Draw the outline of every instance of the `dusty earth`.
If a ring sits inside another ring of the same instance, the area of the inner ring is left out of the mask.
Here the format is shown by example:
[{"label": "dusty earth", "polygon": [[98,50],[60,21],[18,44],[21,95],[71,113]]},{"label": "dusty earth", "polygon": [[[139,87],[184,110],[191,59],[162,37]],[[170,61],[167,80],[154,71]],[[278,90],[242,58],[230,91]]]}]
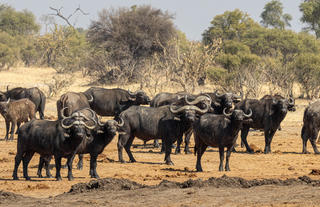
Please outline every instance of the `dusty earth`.
[{"label": "dusty earth", "polygon": [[[71,205],[84,206],[223,206],[320,206],[320,167],[319,156],[315,155],[310,144],[308,143],[309,154],[301,154],[302,144],[300,133],[304,108],[309,104],[307,100],[296,100],[297,111],[288,113],[282,124],[282,130],[276,133],[272,143],[272,154],[263,155],[264,141],[263,133],[258,131],[250,131],[248,141],[257,151],[253,154],[247,154],[244,149],[237,147],[237,153],[232,153],[230,161],[231,172],[218,172],[219,157],[217,149],[213,148],[207,150],[204,155],[202,161],[204,172],[199,173],[195,172],[196,155],[190,154],[172,154],[173,166],[164,165],[164,154],[160,154],[158,149],[152,148],[151,143],[144,149],[141,140],[136,139],[134,143],[133,154],[138,162],[122,164],[117,161],[117,137],[108,145],[99,157],[97,170],[101,178],[100,180],[90,179],[89,174],[89,156],[85,156],[83,171],[73,169],[75,179],[69,182],[66,177],[67,169],[62,169],[63,181],[58,182],[53,178],[37,178],[36,173],[39,156],[35,155],[29,164],[29,171],[32,181],[25,181],[22,177],[22,164],[18,170],[19,181],[12,181],[12,174],[16,149],[16,136],[14,142],[6,142],[2,139],[5,133],[5,125],[2,116],[0,121],[0,206],[33,206],[37,205],[58,206],[67,206]],[[8,81],[1,83],[0,90],[5,90],[5,85],[31,87],[30,82],[45,90],[46,83],[51,80],[55,73],[52,69],[33,69],[17,68],[10,71],[0,72],[0,79]],[[74,91],[83,91],[88,88],[86,84],[88,80],[82,78],[80,73],[72,76],[77,80],[55,97],[49,98],[46,110],[46,116],[51,119],[55,118],[55,102],[60,95],[67,90]],[[51,171],[54,176],[55,170],[52,162]]]}]

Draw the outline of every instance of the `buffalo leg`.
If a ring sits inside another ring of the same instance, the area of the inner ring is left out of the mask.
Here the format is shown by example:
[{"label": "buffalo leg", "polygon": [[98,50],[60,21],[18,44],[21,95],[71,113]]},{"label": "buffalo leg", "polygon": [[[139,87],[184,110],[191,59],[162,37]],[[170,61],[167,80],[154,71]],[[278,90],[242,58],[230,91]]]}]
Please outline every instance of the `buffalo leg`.
[{"label": "buffalo leg", "polygon": [[17,127],[16,134],[18,134],[21,123],[22,122],[17,122]]},{"label": "buffalo leg", "polygon": [[124,159],[123,158],[123,148],[127,142],[129,138],[129,135],[127,134],[120,134],[118,140],[117,146],[118,150],[118,154],[119,162],[124,163],[125,163]]},{"label": "buffalo leg", "polygon": [[60,172],[61,168],[61,159],[62,159],[59,155],[59,158],[56,154],[54,157],[55,161],[56,173],[56,179],[57,181],[61,181],[62,180]]},{"label": "buffalo leg", "polygon": [[[265,133],[265,146],[264,153],[266,154],[271,153],[271,143],[274,135],[277,130],[277,129],[275,130],[268,130],[270,131],[266,130]],[[266,133],[267,132],[269,133]]]},{"label": "buffalo leg", "polygon": [[307,130],[306,126],[303,126],[301,132],[302,144],[303,148],[302,150],[302,154],[306,154],[308,153],[307,150],[307,142],[309,138],[309,134]]},{"label": "buffalo leg", "polygon": [[184,150],[185,154],[190,154],[191,152],[189,148],[190,140],[192,133],[192,131],[188,132],[187,132],[185,136],[185,146]]},{"label": "buffalo leg", "polygon": [[44,177],[42,175],[42,169],[45,162],[44,158],[41,156],[40,155],[39,161],[37,174],[39,178],[40,178]]},{"label": "buffalo leg", "polygon": [[177,141],[177,146],[176,147],[175,154],[180,154],[181,152],[181,148],[180,147],[183,140],[183,137],[182,136],[178,138]]},{"label": "buffalo leg", "polygon": [[227,148],[226,157],[225,171],[230,171],[229,162],[229,161],[233,147],[232,145],[231,147],[229,147]]},{"label": "buffalo leg", "polygon": [[28,175],[28,165],[30,161],[34,154],[34,152],[26,152],[23,158],[23,173],[24,177],[26,180],[30,180],[30,177]]},{"label": "buffalo leg", "polygon": [[15,157],[15,164],[14,168],[13,175],[12,175],[14,180],[18,180],[19,179],[17,175],[18,168],[21,162],[22,158],[22,153],[19,152],[19,149]]},{"label": "buffalo leg", "polygon": [[247,152],[252,153],[254,152],[252,150],[249,146],[247,140],[248,133],[249,131],[249,127],[243,127],[241,130],[241,140],[244,144],[246,148]]},{"label": "buffalo leg", "polygon": [[10,140],[13,140],[14,136],[14,131],[17,123],[14,121],[13,120],[11,127],[10,136]]},{"label": "buffalo leg", "polygon": [[159,148],[160,147],[159,142],[159,140],[157,139],[155,139],[154,142],[153,146],[154,144],[154,148]]},{"label": "buffalo leg", "polygon": [[69,155],[67,158],[68,173],[68,177],[67,175],[69,181],[74,180],[74,178],[72,172],[72,165],[75,155],[76,154],[71,154],[73,155]]},{"label": "buffalo leg", "polygon": [[312,146],[315,154],[319,154],[319,152],[316,145],[316,141],[318,134],[318,132],[316,131],[314,131],[312,137],[309,138],[311,139],[309,139]]},{"label": "buffalo leg", "polygon": [[219,171],[223,171],[225,169],[223,169],[224,155],[224,147],[219,146],[219,152],[220,160]]},{"label": "buffalo leg", "polygon": [[97,163],[97,156],[99,156],[95,154],[91,154],[90,157],[90,174],[91,178],[95,178],[99,179],[100,178],[96,171]]},{"label": "buffalo leg", "polygon": [[51,156],[45,157],[41,156],[39,160],[38,170],[37,174],[39,178],[40,178],[44,177],[42,175],[42,171],[43,165],[45,165],[46,175],[47,178],[52,178],[52,177],[49,167],[51,159]]},{"label": "buffalo leg", "polygon": [[11,123],[9,120],[5,120],[6,124],[6,134],[4,139],[7,141],[8,139],[9,131],[10,127],[10,123]]},{"label": "buffalo leg", "polygon": [[202,156],[204,153],[207,147],[207,145],[206,145],[202,142],[200,140],[200,142],[197,147],[197,157],[196,168],[197,172],[202,172],[203,170],[201,164],[201,160]]},{"label": "buffalo leg", "polygon": [[82,170],[83,168],[83,154],[78,154],[78,156],[79,160],[77,164],[77,168],[78,170]]},{"label": "buffalo leg", "polygon": [[134,158],[130,149],[134,139],[134,136],[131,136],[127,142],[124,147],[129,157],[130,162],[136,162],[135,158]]},{"label": "buffalo leg", "polygon": [[173,147],[171,147],[173,143],[172,140],[173,139],[170,139],[166,138],[168,139],[163,139],[163,140],[165,147],[165,159],[164,159],[167,165],[174,165],[174,164],[171,160],[170,153],[171,155],[172,148]]}]

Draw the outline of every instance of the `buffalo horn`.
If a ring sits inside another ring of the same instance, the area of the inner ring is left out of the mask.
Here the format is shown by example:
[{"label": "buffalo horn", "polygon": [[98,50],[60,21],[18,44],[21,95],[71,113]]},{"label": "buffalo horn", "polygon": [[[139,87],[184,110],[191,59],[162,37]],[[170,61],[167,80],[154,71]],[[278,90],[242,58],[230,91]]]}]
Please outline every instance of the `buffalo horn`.
[{"label": "buffalo horn", "polygon": [[189,103],[188,98],[186,94],[185,96],[185,102],[190,105],[193,105],[199,103],[201,101],[207,100],[209,101],[209,105],[211,105],[211,101],[212,102],[210,97],[205,95],[198,96],[196,99],[190,102]]},{"label": "buffalo horn", "polygon": [[245,114],[243,115],[247,118],[250,118],[252,115],[252,111],[253,110],[249,109],[249,114]]},{"label": "buffalo horn", "polygon": [[61,116],[64,120],[65,119],[70,117],[66,117],[64,114],[65,109],[69,108],[67,107],[65,107],[61,109],[60,114],[61,112]]},{"label": "buffalo horn", "polygon": [[119,119],[120,122],[117,123],[117,126],[120,127],[124,126],[124,121],[120,116]]},{"label": "buffalo horn", "polygon": [[224,108],[223,110],[223,114],[228,117],[229,116],[233,115],[232,114],[232,110],[230,113],[226,113],[227,108]]},{"label": "buffalo horn", "polygon": [[89,101],[88,102],[92,103],[93,101],[93,96],[90,94],[87,95],[91,98],[87,100]]},{"label": "buffalo horn", "polygon": [[291,96],[288,100],[289,105],[294,105],[294,100]]},{"label": "buffalo horn", "polygon": [[217,90],[214,92],[215,96],[219,98],[223,96],[223,94],[219,94]]},{"label": "buffalo horn", "polygon": [[128,88],[128,93],[133,96],[134,96],[138,93],[136,92],[131,92]]},{"label": "buffalo horn", "polygon": [[171,112],[175,114],[185,110],[194,110],[200,113],[205,113],[209,110],[209,106],[207,105],[206,109],[200,109],[199,107],[191,105],[193,106],[190,106],[190,105],[179,107],[181,108],[175,109],[173,108],[173,104],[171,104],[169,109],[170,109]]},{"label": "buffalo horn", "polygon": [[6,103],[9,104],[10,100],[10,99],[9,97]]}]

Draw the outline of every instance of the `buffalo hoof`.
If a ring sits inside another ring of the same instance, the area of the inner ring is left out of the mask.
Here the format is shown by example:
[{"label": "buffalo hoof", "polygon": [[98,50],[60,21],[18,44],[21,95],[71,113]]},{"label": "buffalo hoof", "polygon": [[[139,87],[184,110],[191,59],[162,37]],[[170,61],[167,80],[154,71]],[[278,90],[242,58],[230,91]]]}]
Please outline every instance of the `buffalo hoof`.
[{"label": "buffalo hoof", "polygon": [[123,160],[119,160],[119,162],[124,164],[125,163],[127,162]]},{"label": "buffalo hoof", "polygon": [[61,165],[61,168],[66,169],[67,167],[66,163],[65,165]]},{"label": "buffalo hoof", "polygon": [[62,181],[62,178],[61,177],[57,177],[56,180],[57,181]]},{"label": "buffalo hoof", "polygon": [[185,154],[191,154],[193,153],[189,150],[185,151],[184,150]]},{"label": "buffalo hoof", "polygon": [[219,171],[224,171],[223,167],[220,166],[219,169]]},{"label": "buffalo hoof", "polygon": [[315,154],[319,155],[320,153],[320,152],[315,152]]},{"label": "buffalo hoof", "polygon": [[83,168],[83,166],[77,165],[77,169],[80,170],[84,169]]},{"label": "buffalo hoof", "polygon": [[98,175],[91,175],[91,178],[101,179],[100,178]]},{"label": "buffalo hoof", "polygon": [[245,151],[250,154],[254,154],[254,152],[251,148],[250,150]]},{"label": "buffalo hoof", "polygon": [[129,161],[131,163],[135,163],[137,161],[134,159]]},{"label": "buffalo hoof", "polygon": [[199,172],[203,172],[203,169],[201,168],[196,168],[196,171]]},{"label": "buffalo hoof", "polygon": [[27,180],[31,180],[32,179],[28,176],[24,178]]},{"label": "buffalo hoof", "polygon": [[13,176],[13,180],[18,180],[20,179],[16,176]]},{"label": "buffalo hoof", "polygon": [[166,164],[169,165],[173,165],[175,164],[171,161],[166,161]]},{"label": "buffalo hoof", "polygon": [[46,178],[52,178],[54,177],[50,174],[51,175],[46,175]]},{"label": "buffalo hoof", "polygon": [[44,177],[40,174],[38,174],[38,178],[42,178]]},{"label": "buffalo hoof", "polygon": [[68,180],[70,181],[74,180],[74,177],[72,176],[68,176]]},{"label": "buffalo hoof", "polygon": [[310,154],[310,152],[306,151],[302,151],[302,154]]},{"label": "buffalo hoof", "polygon": [[153,147],[156,148],[160,148],[160,145],[158,144],[154,144]]},{"label": "buffalo hoof", "polygon": [[230,171],[230,169],[231,168],[227,167],[226,166],[225,171]]},{"label": "buffalo hoof", "polygon": [[175,153],[176,154],[181,154],[181,151],[180,150],[176,150]]}]

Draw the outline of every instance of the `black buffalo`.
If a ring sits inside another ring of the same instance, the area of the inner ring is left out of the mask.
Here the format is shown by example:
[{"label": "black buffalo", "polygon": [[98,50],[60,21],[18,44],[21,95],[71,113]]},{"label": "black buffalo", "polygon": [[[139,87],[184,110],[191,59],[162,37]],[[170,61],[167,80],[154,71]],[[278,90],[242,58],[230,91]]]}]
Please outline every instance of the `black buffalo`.
[{"label": "black buffalo", "polygon": [[[123,120],[120,124],[114,120],[109,120],[105,123],[101,123],[97,118],[98,127],[91,131],[91,135],[93,139],[91,142],[83,142],[77,149],[77,154],[79,154],[79,158],[78,167],[84,165],[82,164],[83,160],[83,154],[90,154],[90,168],[89,173],[92,178],[99,178],[99,176],[96,170],[97,164],[97,158],[99,154],[101,154],[104,149],[113,139],[116,134],[118,127],[124,126],[123,125]],[[41,170],[44,163],[46,166],[46,173],[47,177],[51,177],[51,175],[48,167],[49,165],[50,159],[41,156],[38,169],[38,173],[37,173],[39,177],[42,177]]]},{"label": "black buffalo", "polygon": [[98,115],[105,116],[116,116],[123,111],[133,105],[142,105],[150,103],[150,98],[141,90],[134,92],[127,91],[119,88],[109,89],[100,88],[96,87],[92,87],[87,90],[83,93],[88,97],[93,97],[93,101],[90,102],[90,106]]},{"label": "black buffalo", "polygon": [[90,108],[90,102],[94,101],[92,97],[88,97],[83,93],[71,92],[67,92],[61,96],[57,102],[57,107],[58,119],[61,119],[62,117],[61,113],[63,108],[67,108],[64,110],[63,109],[64,115],[65,116],[70,116],[73,112],[86,108]]},{"label": "black buffalo", "polygon": [[237,138],[240,129],[244,121],[250,121],[249,119],[253,112],[249,110],[249,114],[245,114],[242,110],[234,110],[227,114],[225,109],[222,115],[208,113],[201,116],[200,119],[195,122],[193,128],[194,128],[195,148],[194,154],[198,154],[197,155],[196,171],[203,171],[201,164],[201,158],[203,154],[208,146],[217,147],[219,148],[220,160],[219,171],[223,171],[224,152],[224,148],[227,147],[226,160],[225,170],[228,171],[230,170],[229,165],[229,160],[232,150]]},{"label": "black buffalo", "polygon": [[45,95],[39,88],[35,87],[31,88],[26,88],[18,87],[10,90],[8,90],[8,87],[6,92],[0,92],[0,101],[5,101],[10,98],[10,99],[14,99],[16,100],[24,98],[28,98],[30,100],[34,103],[36,107],[36,111],[38,111],[40,116],[40,119],[44,119],[44,113],[46,101],[46,97]]},{"label": "black buffalo", "polygon": [[190,128],[193,122],[197,119],[197,115],[206,113],[210,107],[208,105],[205,109],[201,109],[196,106],[191,105],[179,106],[169,105],[171,106],[164,106],[156,108],[139,106],[132,106],[120,114],[120,118],[124,119],[124,126],[119,129],[118,152],[120,162],[124,162],[122,155],[123,146],[128,154],[131,163],[136,161],[131,153],[130,148],[135,137],[147,141],[153,139],[162,139],[165,147],[165,158],[166,164],[173,164],[170,157],[171,149],[172,144]]},{"label": "black buffalo", "polygon": [[306,154],[307,152],[307,141],[309,140],[312,146],[315,153],[315,154],[319,154],[320,153],[317,148],[316,143],[316,139],[317,139],[320,128],[320,101],[317,101],[312,103],[305,109],[304,113],[303,122],[303,126],[301,132],[301,136],[303,143],[303,148],[302,153]]},{"label": "black buffalo", "polygon": [[[28,165],[35,152],[39,153],[43,157],[49,157],[53,155],[55,159],[56,173],[56,179],[61,181],[61,176],[60,172],[61,166],[61,157],[68,157],[68,179],[73,180],[72,169],[72,158],[76,152],[77,149],[82,142],[90,141],[87,136],[87,129],[92,129],[96,127],[95,121],[91,118],[79,112],[76,112],[69,117],[66,117],[61,120],[54,121],[42,120],[33,120],[21,126],[18,134],[17,153],[15,157],[15,162],[13,174],[13,179],[18,179],[17,173],[20,162],[23,160],[23,174],[26,179],[30,180],[28,173]],[[87,120],[91,120],[92,125],[88,125]]]},{"label": "black buffalo", "polygon": [[249,146],[247,142],[247,136],[250,128],[264,130],[265,140],[265,146],[264,153],[271,153],[271,143],[274,135],[278,128],[279,128],[280,124],[285,117],[289,108],[295,108],[289,106],[294,104],[292,99],[279,98],[267,98],[259,100],[253,99],[246,99],[240,102],[235,105],[235,109],[240,109],[247,113],[250,108],[253,112],[252,117],[253,121],[248,124],[243,124],[243,128],[241,130],[241,139],[245,146],[248,152],[252,153],[253,151]]}]

